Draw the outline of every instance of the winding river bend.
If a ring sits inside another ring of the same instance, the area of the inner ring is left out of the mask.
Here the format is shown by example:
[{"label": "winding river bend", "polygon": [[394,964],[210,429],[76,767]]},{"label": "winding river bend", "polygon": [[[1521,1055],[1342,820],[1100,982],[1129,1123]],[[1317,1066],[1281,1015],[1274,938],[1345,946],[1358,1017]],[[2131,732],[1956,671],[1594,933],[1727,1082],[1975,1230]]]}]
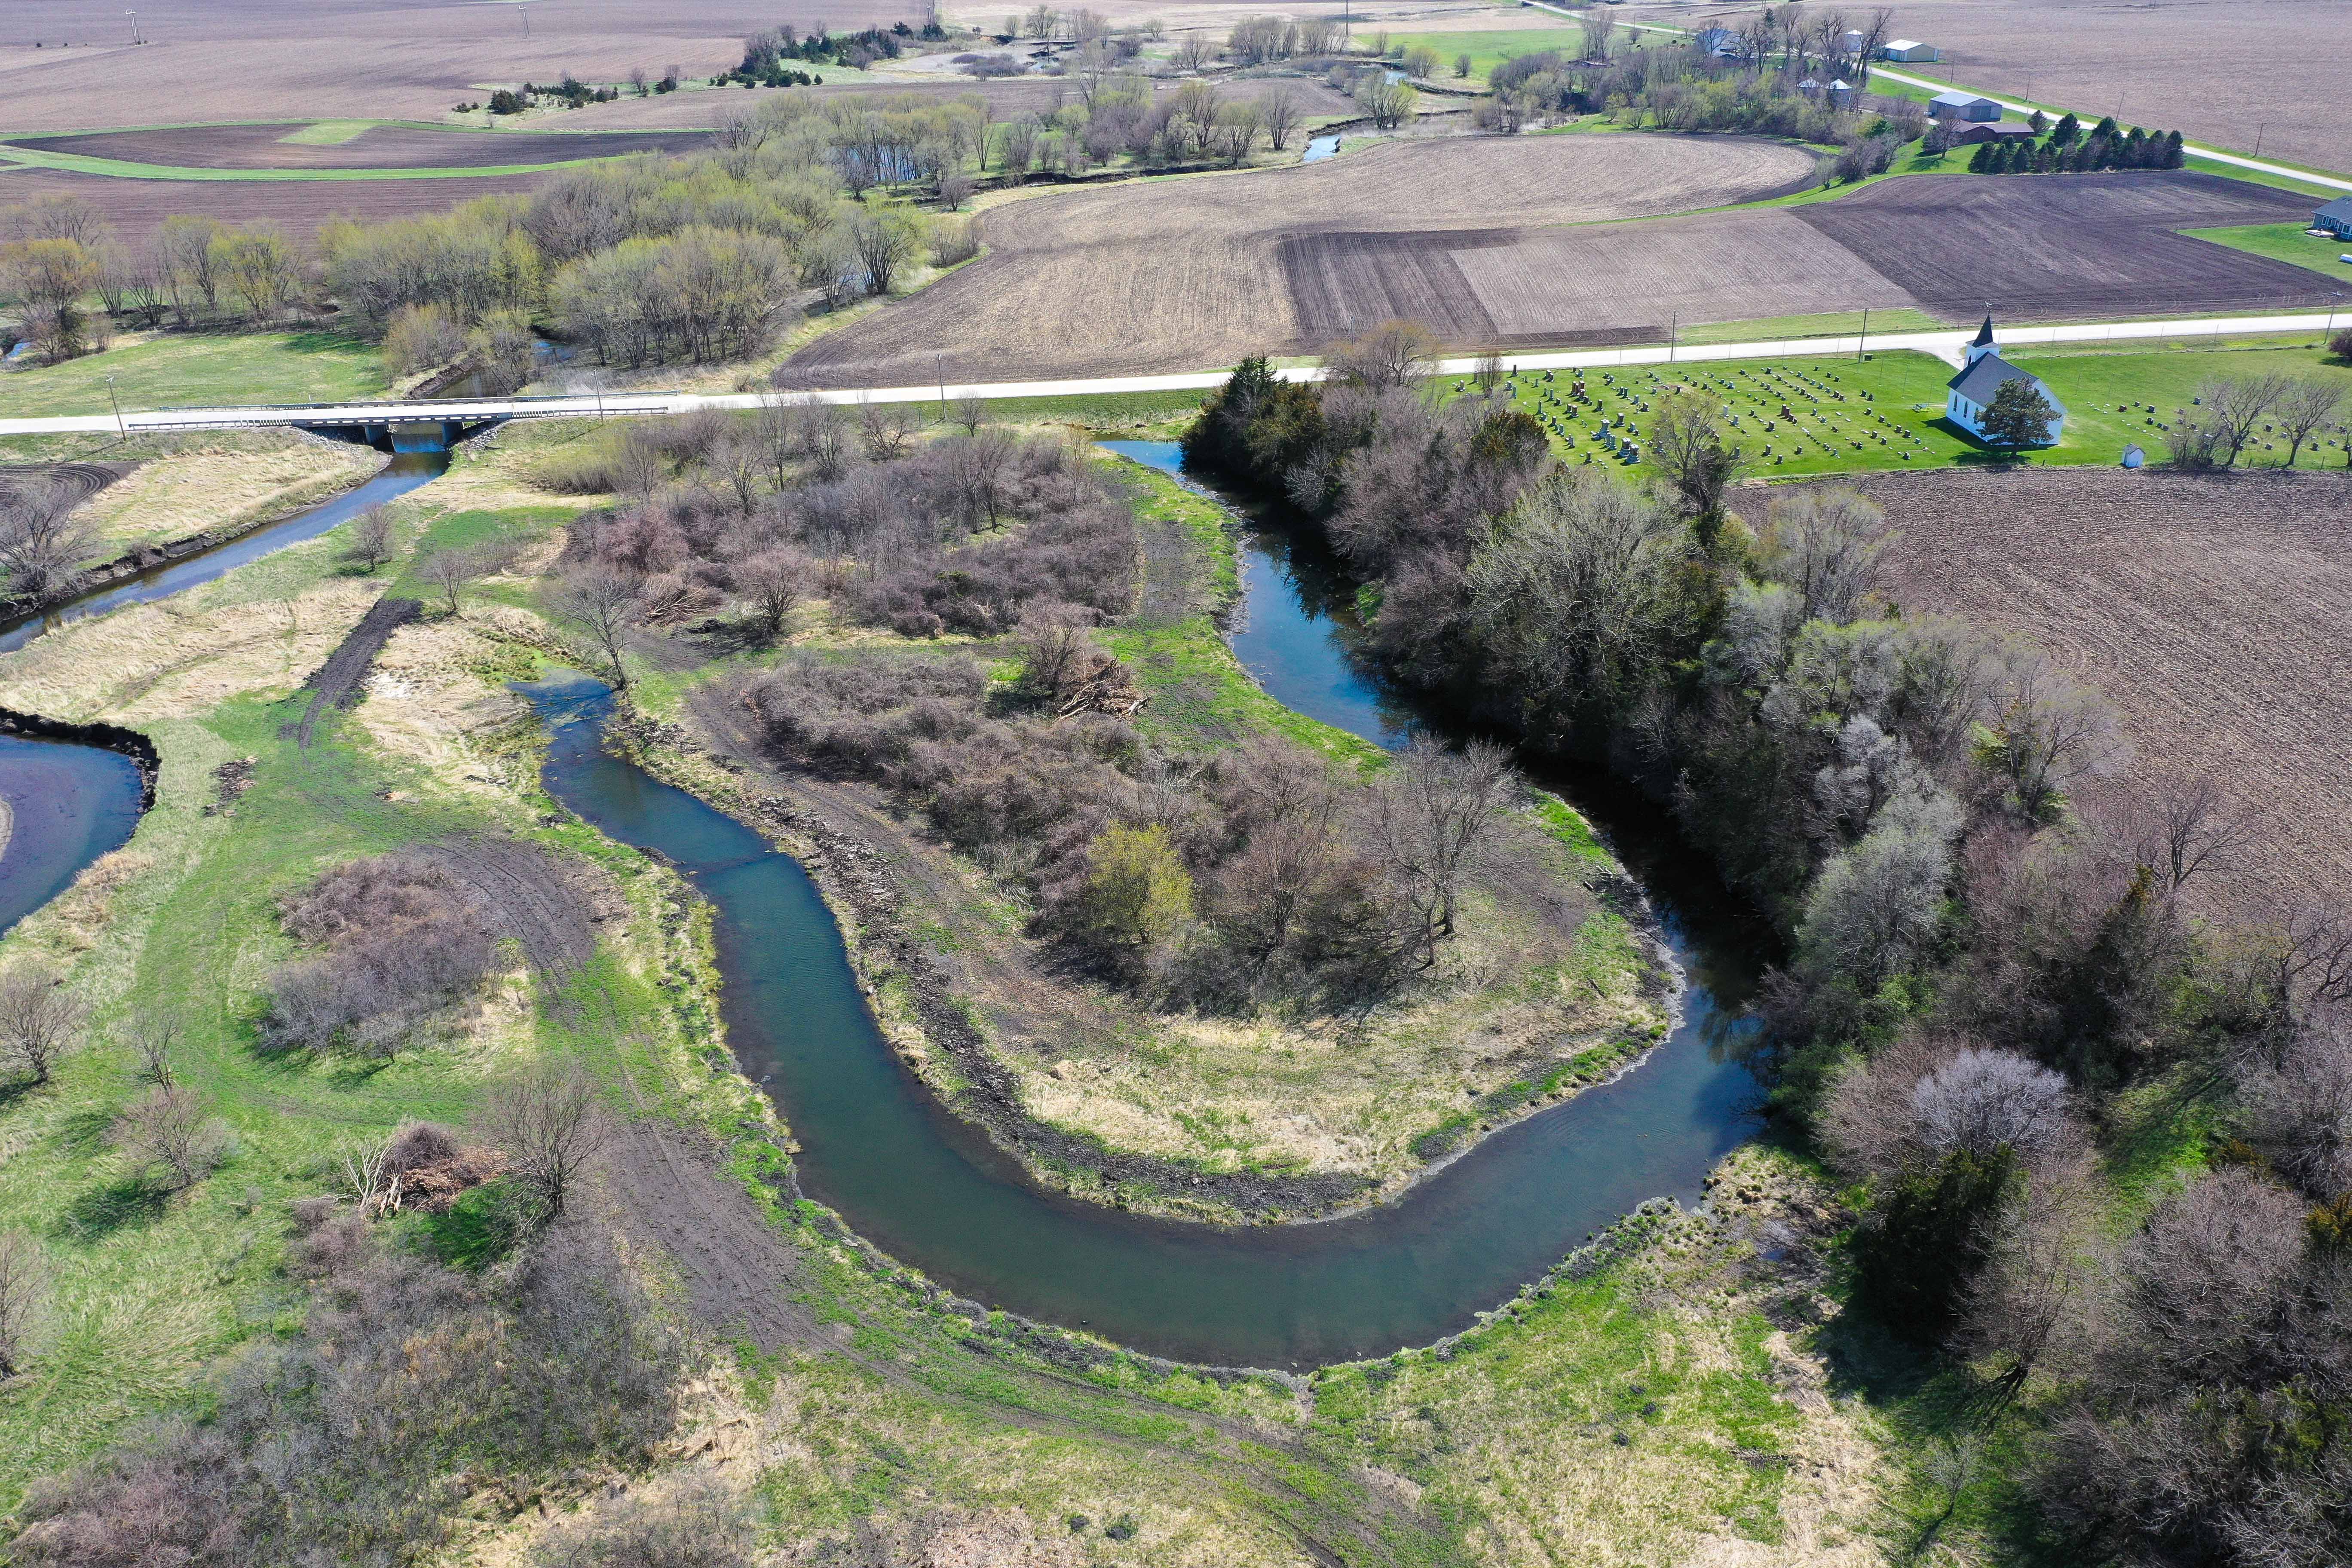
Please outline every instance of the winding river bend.
[{"label": "winding river bend", "polygon": [[[1229,1230],[1138,1216],[1040,1190],[975,1130],[944,1111],[889,1052],[856,987],[837,928],[806,872],[748,827],[601,749],[606,689],[578,679],[526,689],[554,731],[543,777],[551,793],[612,837],[667,857],[711,900],[729,1035],[742,1068],[775,1098],[800,1142],[803,1184],[875,1243],[965,1296],[1154,1352],[1205,1363],[1292,1367],[1375,1354],[1455,1331],[1643,1198],[1696,1195],[1710,1165],[1753,1132],[1754,1081],[1722,1054],[1726,1008],[1750,975],[1743,931],[1690,916],[1724,900],[1708,878],[1633,809],[1570,786],[1646,884],[1691,982],[1681,1025],[1637,1070],[1500,1131],[1387,1205],[1318,1224]],[[1238,655],[1277,700],[1386,745],[1408,731],[1412,717],[1359,675],[1347,652],[1348,622],[1328,613],[1339,588],[1307,542],[1264,531],[1249,540],[1247,626],[1234,637]],[[1123,455],[1173,469],[1172,447],[1114,442]]]},{"label": "winding river bend", "polygon": [[[1390,1204],[1323,1223],[1230,1231],[1137,1216],[1040,1190],[976,1130],[944,1111],[888,1051],[857,989],[835,921],[805,871],[746,826],[601,750],[606,689],[574,680],[529,689],[553,731],[545,779],[551,792],[612,837],[671,858],[713,902],[730,1036],[743,1068],[776,1098],[800,1141],[803,1182],[874,1242],[967,1296],[1157,1353],[1209,1363],[1291,1367],[1373,1354],[1458,1331],[1601,1226],[1652,1195],[1696,1196],[1708,1167],[1752,1132],[1753,1082],[1722,1053],[1727,1008],[1751,980],[1753,943],[1708,872],[1642,808],[1575,780],[1546,779],[1585,807],[1650,893],[1691,982],[1680,1026],[1634,1071],[1498,1132]],[[1285,704],[1385,745],[1410,732],[1416,716],[1364,678],[1351,659],[1352,594],[1313,542],[1269,527],[1246,540],[1247,619],[1233,641],[1250,671]],[[142,784],[131,760],[98,747],[0,735],[0,792],[13,823],[0,855],[0,931],[57,895],[84,866],[127,840],[138,819]],[[92,596],[0,637],[2,652],[63,621],[190,588],[279,547],[325,532],[366,506],[428,482],[446,466],[446,454],[414,452],[336,501]],[[1173,447],[1115,442],[1122,455],[1174,471]]]}]

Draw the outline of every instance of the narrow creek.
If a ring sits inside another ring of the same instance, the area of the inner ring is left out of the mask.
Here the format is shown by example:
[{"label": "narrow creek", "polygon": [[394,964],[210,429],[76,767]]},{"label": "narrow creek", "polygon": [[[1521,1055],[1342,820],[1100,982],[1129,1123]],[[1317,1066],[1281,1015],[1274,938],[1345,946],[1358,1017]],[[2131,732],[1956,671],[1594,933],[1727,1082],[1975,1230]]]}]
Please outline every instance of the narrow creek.
[{"label": "narrow creek", "polygon": [[[666,857],[689,877],[713,906],[725,1020],[739,1062],[774,1098],[800,1140],[803,1184],[877,1245],[964,1296],[1160,1354],[1212,1364],[1298,1366],[1376,1354],[1456,1331],[1644,1198],[1696,1198],[1708,1168],[1753,1132],[1754,1080],[1723,1053],[1728,1007],[1753,976],[1752,950],[1736,922],[1694,915],[1728,903],[1701,866],[1637,807],[1558,779],[1647,886],[1690,983],[1679,1027],[1636,1069],[1494,1134],[1391,1203],[1317,1224],[1229,1230],[1134,1215],[1040,1189],[975,1129],[945,1111],[892,1055],[859,994],[837,927],[807,873],[745,826],[601,749],[609,693],[596,682],[574,679],[525,689],[553,731],[543,779],[552,794],[612,837]],[[1410,731],[1412,717],[1364,678],[1348,655],[1348,618],[1332,614],[1339,581],[1306,542],[1261,530],[1247,539],[1247,624],[1234,636],[1238,655],[1276,698],[1384,745]],[[1172,446],[1111,442],[1113,451],[1173,471]]]},{"label": "narrow creek", "polygon": [[207,551],[170,562],[24,618],[0,630],[0,654],[13,651],[64,624],[131,605],[163,599],[219,578],[230,571],[290,545],[320,536],[361,512],[422,487],[446,471],[450,459],[446,450],[436,448],[397,451],[384,468],[356,487],[320,505],[236,537]]},{"label": "narrow creek", "polygon": [[[62,891],[84,868],[129,841],[142,815],[144,785],[133,759],[100,744],[0,733],[0,933]],[[445,449],[399,451],[383,469],[358,486],[320,504],[205,551],[169,563],[58,605],[0,628],[0,655],[15,651],[51,630],[76,620],[184,592],[293,543],[318,537],[365,510],[420,487],[446,471],[450,458]]]}]

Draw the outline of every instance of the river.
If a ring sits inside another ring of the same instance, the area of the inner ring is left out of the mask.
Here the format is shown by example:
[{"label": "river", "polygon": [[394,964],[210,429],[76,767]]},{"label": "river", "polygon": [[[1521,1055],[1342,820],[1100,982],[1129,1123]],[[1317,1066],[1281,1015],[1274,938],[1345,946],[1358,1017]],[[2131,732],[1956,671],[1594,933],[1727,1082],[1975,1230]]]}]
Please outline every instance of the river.
[{"label": "river", "polygon": [[[1507,1298],[1598,1229],[1653,1195],[1696,1199],[1707,1170],[1753,1131],[1754,1081],[1723,1052],[1728,1006],[1753,974],[1738,922],[1692,920],[1686,910],[1728,905],[1702,868],[1637,808],[1570,789],[1650,889],[1671,946],[1691,978],[1680,1026],[1636,1070],[1501,1131],[1390,1203],[1323,1223],[1227,1229],[1139,1216],[1040,1189],[974,1128],[948,1113],[892,1055],[858,992],[837,927],[806,872],[746,826],[602,750],[599,732],[610,695],[594,681],[572,680],[526,689],[553,728],[544,778],[551,792],[610,837],[667,858],[711,900],[727,1029],[740,1063],[776,1100],[801,1143],[801,1181],[875,1244],[968,1297],[1157,1353],[1207,1363],[1290,1367],[1371,1355],[1443,1337]],[[1350,660],[1337,579],[1304,540],[1261,529],[1247,537],[1246,624],[1234,637],[1237,654],[1277,700],[1385,745],[1412,722]],[[1122,456],[1172,468],[1166,444],[1109,443]]]},{"label": "river", "polygon": [[[1459,1330],[1645,1197],[1696,1198],[1707,1169],[1753,1131],[1754,1083],[1722,1050],[1730,1007],[1752,978],[1753,938],[1711,877],[1653,814],[1584,780],[1544,778],[1584,807],[1651,894],[1672,948],[1691,980],[1678,1027],[1636,1070],[1499,1131],[1388,1204],[1316,1224],[1226,1229],[1140,1216],[1040,1189],[973,1127],[945,1111],[889,1051],[857,988],[835,921],[803,869],[740,823],[602,750],[599,735],[611,694],[594,681],[572,680],[528,689],[553,731],[544,778],[551,792],[611,837],[670,858],[712,902],[729,1036],[743,1069],[774,1097],[800,1141],[802,1181],[870,1240],[966,1296],[1150,1352],[1207,1363],[1294,1367],[1380,1353]],[[1237,655],[1275,698],[1385,746],[1412,731],[1416,717],[1364,675],[1351,657],[1353,594],[1312,536],[1265,525],[1244,537],[1245,618],[1233,635]],[[93,747],[0,736],[0,795],[11,804],[15,828],[0,856],[0,930],[57,894],[83,866],[127,840],[139,817],[140,779],[131,759]],[[319,509],[54,612],[49,624],[184,590],[425,482],[446,468],[446,454],[405,454],[374,479]],[[1174,472],[1172,445],[1110,443],[1121,455]]]},{"label": "river", "polygon": [[60,625],[134,605],[163,599],[215,580],[232,570],[292,544],[320,536],[364,510],[414,490],[446,472],[450,458],[446,449],[398,451],[374,476],[320,505],[247,532],[205,552],[168,563],[16,622],[0,632],[0,653],[14,651]]}]

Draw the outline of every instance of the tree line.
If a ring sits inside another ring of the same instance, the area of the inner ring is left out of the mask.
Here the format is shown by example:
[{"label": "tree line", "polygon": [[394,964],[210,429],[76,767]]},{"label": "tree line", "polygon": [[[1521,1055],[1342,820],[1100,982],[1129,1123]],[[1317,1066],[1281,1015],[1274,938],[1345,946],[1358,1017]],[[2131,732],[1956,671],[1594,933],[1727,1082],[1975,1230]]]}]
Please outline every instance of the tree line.
[{"label": "tree line", "polygon": [[[1545,750],[1600,759],[1655,795],[1790,942],[1755,1006],[1754,1058],[1779,1112],[1856,1184],[1858,1222],[1847,1247],[1858,1309],[1947,1363],[1973,1392],[1951,1440],[1974,1456],[2014,1439],[2042,1526],[2084,1560],[2320,1565],[2352,1549],[2344,1481],[2352,1472],[2351,1229],[2352,911],[2284,898],[2268,924],[2222,931],[2190,917],[2190,890],[2225,869],[2258,827],[2211,779],[2133,791],[2114,781],[2125,752],[2110,706],[2031,646],[1945,616],[1897,614],[1876,587],[1889,523],[1870,500],[1832,485],[1782,492],[1745,518],[1727,504],[1739,455],[1696,395],[1667,397],[1651,422],[1661,481],[1558,466],[1505,398],[1431,396],[1423,334],[1397,325],[1342,349],[1319,388],[1245,365],[1207,405],[1186,441],[1191,459],[1301,506],[1373,590],[1370,647],[1395,677]],[[2147,1104],[2212,1134],[2175,1190],[2122,1225],[2103,1162]]]}]

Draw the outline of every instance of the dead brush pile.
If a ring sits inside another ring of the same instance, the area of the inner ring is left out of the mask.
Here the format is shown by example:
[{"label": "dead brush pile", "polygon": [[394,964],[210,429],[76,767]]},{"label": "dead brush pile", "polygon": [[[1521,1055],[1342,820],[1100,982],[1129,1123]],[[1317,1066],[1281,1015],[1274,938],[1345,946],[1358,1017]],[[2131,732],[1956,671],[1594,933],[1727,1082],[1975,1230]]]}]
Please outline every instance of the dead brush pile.
[{"label": "dead brush pile", "polygon": [[298,940],[327,951],[280,967],[270,979],[271,1006],[262,1026],[265,1044],[276,1050],[349,1048],[370,1056],[389,1057],[425,1016],[473,992],[491,970],[494,950],[482,912],[449,871],[420,855],[395,854],[353,861],[328,872],[281,905],[285,930]]}]

